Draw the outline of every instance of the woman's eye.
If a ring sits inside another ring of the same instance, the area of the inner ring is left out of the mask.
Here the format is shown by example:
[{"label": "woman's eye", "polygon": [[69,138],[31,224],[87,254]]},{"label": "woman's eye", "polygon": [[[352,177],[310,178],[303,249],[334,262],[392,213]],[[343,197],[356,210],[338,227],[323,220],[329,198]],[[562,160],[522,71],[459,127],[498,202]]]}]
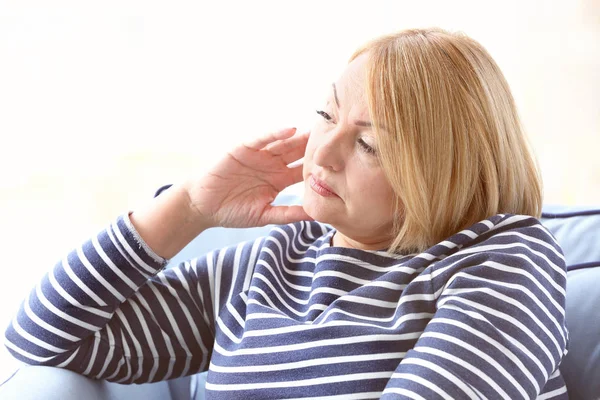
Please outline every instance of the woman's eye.
[{"label": "woman's eye", "polygon": [[328,121],[332,121],[332,117],[327,113],[323,111],[319,110],[315,111],[326,120]]},{"label": "woman's eye", "polygon": [[358,142],[362,149],[367,153],[373,155],[377,154],[376,153],[375,149],[368,145],[363,139],[359,139]]}]

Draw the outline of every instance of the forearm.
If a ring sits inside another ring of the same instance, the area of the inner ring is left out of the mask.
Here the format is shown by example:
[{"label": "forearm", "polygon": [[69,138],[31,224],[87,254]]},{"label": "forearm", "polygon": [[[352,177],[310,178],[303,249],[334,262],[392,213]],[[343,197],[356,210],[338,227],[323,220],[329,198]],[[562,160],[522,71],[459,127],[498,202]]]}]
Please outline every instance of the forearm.
[{"label": "forearm", "polygon": [[140,246],[140,239],[129,227],[128,218],[124,216],[119,218],[99,234],[74,249],[60,261],[39,282],[22,304],[20,310],[6,331],[6,344],[16,357],[27,363],[46,365],[58,365],[75,353],[84,343],[86,339],[91,337],[105,326],[112,317],[116,309],[164,267],[165,261],[148,252]]},{"label": "forearm", "polygon": [[[180,376],[190,370],[199,371],[206,368],[212,335],[205,309],[196,305],[210,303],[210,299],[201,298],[189,288],[197,288],[192,282],[199,281],[195,270],[183,268],[161,271],[167,262],[149,251],[125,214],[106,229],[71,252],[52,269],[32,291],[7,329],[5,344],[14,357],[29,364],[63,367],[91,377],[126,383],[143,383]],[[189,317],[174,321],[172,315],[185,315]],[[173,334],[174,326],[185,336]]]},{"label": "forearm", "polygon": [[141,237],[150,248],[158,255],[166,259],[174,256],[203,231],[211,227],[208,223],[200,218],[197,213],[192,210],[187,192],[182,186],[176,185],[167,190],[157,197],[146,207],[130,214],[130,220]]}]

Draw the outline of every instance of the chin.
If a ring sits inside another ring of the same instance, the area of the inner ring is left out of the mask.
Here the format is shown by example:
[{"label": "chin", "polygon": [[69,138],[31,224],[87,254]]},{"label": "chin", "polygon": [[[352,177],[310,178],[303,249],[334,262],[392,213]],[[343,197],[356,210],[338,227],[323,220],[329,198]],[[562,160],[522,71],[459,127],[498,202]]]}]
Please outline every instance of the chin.
[{"label": "chin", "polygon": [[303,209],[310,217],[319,222],[334,225],[340,218],[340,211],[335,209],[331,204],[325,204],[319,196],[313,193],[307,193],[304,198],[303,203]]}]

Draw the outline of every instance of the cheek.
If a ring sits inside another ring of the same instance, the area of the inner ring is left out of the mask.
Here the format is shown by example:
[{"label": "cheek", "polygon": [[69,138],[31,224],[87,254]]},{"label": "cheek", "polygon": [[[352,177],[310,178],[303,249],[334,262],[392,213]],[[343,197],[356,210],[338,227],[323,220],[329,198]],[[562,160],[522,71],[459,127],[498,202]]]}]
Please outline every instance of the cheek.
[{"label": "cheek", "polygon": [[311,172],[313,155],[315,150],[315,138],[311,132],[304,154],[303,165],[303,179],[306,180],[308,174]]},{"label": "cheek", "polygon": [[312,165],[312,155],[313,151],[308,145],[307,147],[304,154],[303,163],[303,179],[306,180],[308,175],[310,172]]},{"label": "cheek", "polygon": [[358,197],[363,204],[367,204],[376,209],[386,213],[393,209],[393,200],[395,195],[392,188],[383,174],[379,173],[372,174],[365,174],[361,176],[360,189],[358,195]]}]

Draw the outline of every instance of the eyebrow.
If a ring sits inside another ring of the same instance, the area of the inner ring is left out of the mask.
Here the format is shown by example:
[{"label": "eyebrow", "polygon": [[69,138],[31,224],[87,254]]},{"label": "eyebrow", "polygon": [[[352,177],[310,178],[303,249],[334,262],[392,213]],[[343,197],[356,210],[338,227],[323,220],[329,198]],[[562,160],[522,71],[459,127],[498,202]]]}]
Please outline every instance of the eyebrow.
[{"label": "eyebrow", "polygon": [[[367,121],[361,121],[360,120],[353,122],[356,124],[354,125],[365,127],[372,127],[372,123]],[[340,108],[340,105],[337,93],[337,91],[335,83],[332,84],[333,89],[335,102],[338,108]]]},{"label": "eyebrow", "polygon": [[339,100],[337,95],[337,91],[335,83],[332,84],[334,95],[334,97],[337,107],[340,108],[340,105]]}]

